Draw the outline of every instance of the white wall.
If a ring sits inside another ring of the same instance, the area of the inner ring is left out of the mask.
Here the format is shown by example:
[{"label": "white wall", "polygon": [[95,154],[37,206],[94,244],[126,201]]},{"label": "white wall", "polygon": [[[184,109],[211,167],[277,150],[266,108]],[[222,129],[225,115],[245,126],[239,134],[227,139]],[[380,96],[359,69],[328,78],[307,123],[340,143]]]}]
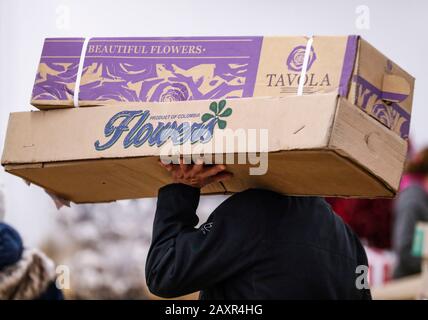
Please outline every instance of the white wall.
[{"label": "white wall", "polygon": [[[418,148],[428,143],[428,130],[426,122],[428,114],[424,101],[427,97],[428,67],[424,58],[428,49],[426,38],[428,2],[415,0],[397,1],[378,0],[292,1],[268,0],[248,1],[218,0],[209,1],[197,0],[124,0],[120,1],[108,0],[26,0],[0,0],[0,140],[3,141],[9,112],[30,110],[29,100],[44,37],[67,36],[161,36],[184,35],[243,35],[360,34],[417,78],[411,132],[411,136]],[[5,192],[6,210],[6,219],[21,230],[29,244],[36,244],[49,227],[55,210],[47,195],[37,187],[29,187],[17,178],[1,172],[0,183]],[[370,28],[366,30],[356,28],[356,8],[361,5],[368,5],[370,16]],[[221,198],[204,202],[210,207]]]}]

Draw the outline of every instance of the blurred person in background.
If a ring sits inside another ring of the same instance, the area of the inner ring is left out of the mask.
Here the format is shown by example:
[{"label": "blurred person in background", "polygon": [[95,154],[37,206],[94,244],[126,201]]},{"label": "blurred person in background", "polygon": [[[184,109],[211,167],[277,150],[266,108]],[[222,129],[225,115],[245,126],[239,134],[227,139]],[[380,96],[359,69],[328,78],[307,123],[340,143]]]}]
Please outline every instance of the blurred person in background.
[{"label": "blurred person in background", "polygon": [[394,210],[393,241],[393,247],[397,257],[397,264],[394,273],[394,278],[398,278],[414,274],[421,272],[421,259],[412,255],[412,248],[414,233],[416,225],[419,221],[428,221],[428,148],[425,148],[415,155],[407,164],[405,169],[405,173],[401,181],[400,192],[395,201]]},{"label": "blurred person in background", "polygon": [[[329,197],[325,199],[332,207],[334,212],[341,216],[345,223],[349,225],[359,238],[363,240],[364,244],[372,248],[386,250],[392,250],[392,244],[393,209],[394,199],[371,199],[349,198],[343,198]],[[414,156],[414,148],[411,140],[408,140],[408,145],[407,158],[410,159]]]},{"label": "blurred person in background", "polygon": [[174,183],[163,187],[159,191],[151,244],[146,263],[146,281],[151,292],[159,296],[169,298],[200,291],[200,299],[371,299],[370,289],[356,285],[357,267],[367,265],[367,257],[359,240],[321,197],[288,197],[269,190],[251,189],[233,195],[216,208],[207,221],[197,228],[198,220],[196,213],[200,196],[200,188],[208,184],[229,179],[232,174],[225,171],[225,165],[206,166],[202,164],[184,165],[161,164],[171,173]]},{"label": "blurred person in background", "polygon": [[35,249],[30,249],[24,248],[21,237],[17,231],[9,225],[0,222],[0,300],[63,300],[62,292],[56,287],[55,282],[56,276],[53,262],[41,252]]},{"label": "blurred person in background", "polygon": [[[389,281],[393,278],[393,273],[396,260],[396,256],[393,251],[392,244],[392,235],[394,215],[393,213],[394,199],[376,199],[344,198],[329,197],[325,199],[332,207],[333,211],[339,215],[351,228],[363,242],[368,257],[370,269],[370,282],[372,286],[382,285]],[[411,140],[408,140],[408,147],[407,158],[410,159],[414,156],[414,149]]]},{"label": "blurred person in background", "polygon": [[326,198],[326,200],[332,207],[334,212],[341,216],[345,223],[347,223],[364,243],[364,244],[377,249],[391,249],[393,210],[393,199],[368,199],[334,198]]}]

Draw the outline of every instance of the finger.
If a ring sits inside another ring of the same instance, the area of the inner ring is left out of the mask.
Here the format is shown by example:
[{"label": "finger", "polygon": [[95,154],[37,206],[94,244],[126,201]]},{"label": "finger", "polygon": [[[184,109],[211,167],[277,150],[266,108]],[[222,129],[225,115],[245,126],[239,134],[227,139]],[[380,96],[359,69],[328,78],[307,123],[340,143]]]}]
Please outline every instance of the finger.
[{"label": "finger", "polygon": [[219,165],[215,165],[211,167],[204,169],[200,175],[201,178],[207,178],[213,176],[226,169],[226,166],[221,164]]},{"label": "finger", "polygon": [[213,176],[207,177],[209,178],[204,179],[203,184],[203,185],[207,185],[211,183],[224,181],[233,177],[233,174],[229,172],[221,172]]},{"label": "finger", "polygon": [[170,172],[173,168],[173,165],[171,164],[166,164],[162,162],[163,161],[159,159],[158,162],[160,166],[164,168],[168,171]]},{"label": "finger", "polygon": [[179,161],[179,164],[181,169],[183,173],[187,173],[190,169],[190,166],[187,164],[185,164],[183,158],[181,157]]},{"label": "finger", "polygon": [[204,164],[204,158],[199,156],[198,156],[194,163],[198,165],[203,164]]},{"label": "finger", "polygon": [[213,181],[214,182],[218,182],[228,180],[232,178],[233,177],[233,173],[229,172],[221,172],[216,175],[212,177]]},{"label": "finger", "polygon": [[203,165],[203,160],[199,160],[201,161],[197,161],[196,164],[193,165],[189,173],[191,177],[194,177],[203,170],[204,164]]},{"label": "finger", "polygon": [[183,171],[180,166],[176,165],[172,168],[172,175],[177,179],[183,179],[185,177],[185,173]]},{"label": "finger", "polygon": [[197,179],[189,179],[191,180],[187,180],[190,185],[193,186],[200,186],[201,182],[201,180]]}]

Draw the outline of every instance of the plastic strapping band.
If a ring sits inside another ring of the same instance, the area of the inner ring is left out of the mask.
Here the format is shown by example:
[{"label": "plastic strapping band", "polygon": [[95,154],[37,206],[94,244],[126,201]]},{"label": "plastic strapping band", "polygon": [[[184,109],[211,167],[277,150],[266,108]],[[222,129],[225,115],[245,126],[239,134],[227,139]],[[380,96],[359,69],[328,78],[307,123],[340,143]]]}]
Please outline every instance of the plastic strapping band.
[{"label": "plastic strapping band", "polygon": [[313,39],[313,37],[310,37],[307,42],[305,50],[304,59],[303,63],[299,80],[297,93],[298,97],[303,95],[303,91],[305,80],[308,65]]},{"label": "plastic strapping band", "polygon": [[84,64],[87,48],[90,38],[86,37],[83,44],[80,57],[78,69],[76,79],[75,86],[74,95],[73,99],[74,107],[79,107],[79,100],[80,86],[81,80]]}]

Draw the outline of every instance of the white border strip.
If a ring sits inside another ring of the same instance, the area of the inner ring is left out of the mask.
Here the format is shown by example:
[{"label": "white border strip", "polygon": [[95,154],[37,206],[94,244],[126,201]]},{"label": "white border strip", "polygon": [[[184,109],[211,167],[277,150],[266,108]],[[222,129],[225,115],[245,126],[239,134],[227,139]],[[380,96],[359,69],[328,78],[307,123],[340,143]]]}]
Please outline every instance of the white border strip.
[{"label": "white border strip", "polygon": [[310,37],[307,42],[305,50],[304,59],[303,63],[299,80],[298,88],[297,93],[298,97],[303,95],[303,91],[308,64],[311,51],[311,49],[313,41],[313,37]]},{"label": "white border strip", "polygon": [[83,69],[87,48],[90,38],[86,37],[83,44],[80,57],[75,86],[74,95],[73,99],[74,107],[79,107],[79,100],[80,86]]}]

